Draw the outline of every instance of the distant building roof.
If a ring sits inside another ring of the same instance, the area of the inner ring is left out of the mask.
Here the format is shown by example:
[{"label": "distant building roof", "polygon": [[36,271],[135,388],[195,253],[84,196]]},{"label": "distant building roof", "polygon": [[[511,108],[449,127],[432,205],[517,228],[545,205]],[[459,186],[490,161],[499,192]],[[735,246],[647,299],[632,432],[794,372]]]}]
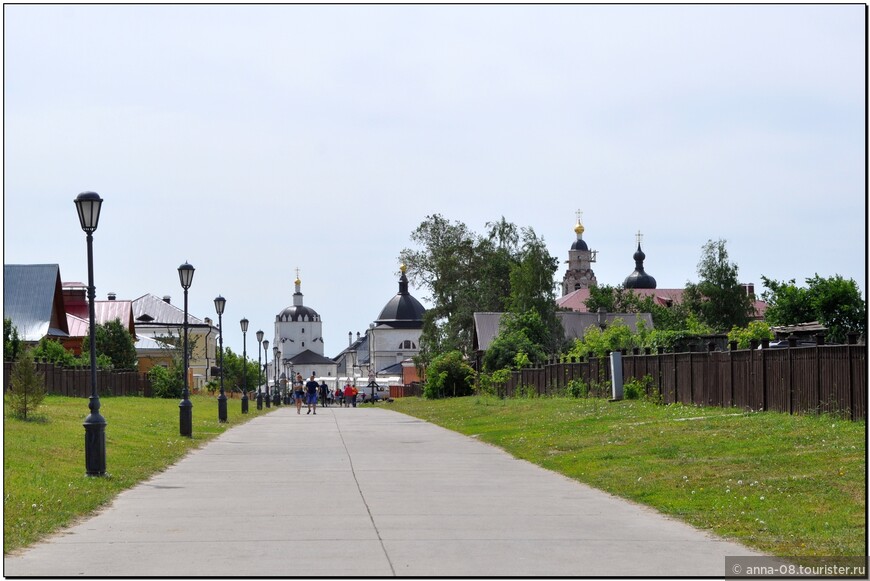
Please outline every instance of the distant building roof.
[{"label": "distant building roof", "polygon": [[39,265],[4,265],[4,317],[11,319],[21,339],[28,342],[36,342],[46,336],[66,337],[70,334],[64,307],[59,265],[55,264],[41,264]]},{"label": "distant building roof", "polygon": [[[133,316],[136,324],[179,326],[184,325],[184,311],[171,303],[152,294],[147,294],[132,301]],[[206,323],[203,320],[193,316],[188,311],[188,324],[202,325]],[[124,301],[100,301],[94,304],[106,302],[126,302]]]},{"label": "distant building roof", "polygon": [[327,357],[318,354],[308,349],[307,349],[289,359],[294,366],[307,365],[318,365],[329,364],[334,365],[335,361]]}]

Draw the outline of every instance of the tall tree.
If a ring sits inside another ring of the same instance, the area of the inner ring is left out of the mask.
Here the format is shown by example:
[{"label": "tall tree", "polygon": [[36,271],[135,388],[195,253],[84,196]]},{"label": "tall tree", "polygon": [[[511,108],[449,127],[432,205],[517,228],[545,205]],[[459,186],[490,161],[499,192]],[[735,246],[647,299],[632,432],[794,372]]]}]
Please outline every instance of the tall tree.
[{"label": "tall tree", "polygon": [[844,342],[848,333],[853,332],[866,336],[866,302],[862,298],[856,282],[852,279],[846,280],[840,275],[824,278],[815,273],[814,277],[806,279],[807,288],[798,287],[793,279],[787,282],[781,282],[762,276],[762,280],[767,290],[762,295],[763,300],[769,304],[765,312],[765,320],[772,325],[793,325],[817,320],[828,328],[828,338],[833,342]]},{"label": "tall tree", "polygon": [[419,250],[404,249],[399,257],[408,267],[408,275],[412,283],[428,288],[433,306],[425,312],[420,359],[426,364],[434,354],[457,350],[467,356],[471,351],[473,332],[473,312],[478,311],[502,311],[510,285],[511,245],[513,226],[503,221],[492,226],[489,237],[478,236],[460,222],[451,222],[437,213],[426,218],[411,235],[411,239],[419,246]]},{"label": "tall tree", "polygon": [[724,238],[717,241],[709,240],[703,247],[701,259],[698,264],[699,283],[687,283],[684,293],[683,303],[690,312],[695,313],[698,318],[718,332],[726,332],[735,326],[745,327],[754,313],[754,308],[751,298],[740,284],[738,277],[738,266],[734,263],[729,262]]},{"label": "tall tree", "polygon": [[536,339],[541,348],[547,353],[557,353],[562,345],[564,335],[562,327],[556,316],[556,307],[554,287],[554,275],[558,268],[558,259],[548,252],[543,238],[538,238],[532,228],[524,228],[522,233],[523,237],[523,244],[517,261],[513,266],[510,273],[510,292],[507,302],[509,311],[517,316],[531,312],[535,313],[546,329],[546,333]]},{"label": "tall tree", "polygon": [[[105,355],[111,360],[113,368],[118,369],[136,370],[138,363],[134,340],[128,329],[118,320],[116,319],[96,326],[95,333],[97,355]],[[83,346],[83,357],[89,357],[90,341],[86,336]]]}]

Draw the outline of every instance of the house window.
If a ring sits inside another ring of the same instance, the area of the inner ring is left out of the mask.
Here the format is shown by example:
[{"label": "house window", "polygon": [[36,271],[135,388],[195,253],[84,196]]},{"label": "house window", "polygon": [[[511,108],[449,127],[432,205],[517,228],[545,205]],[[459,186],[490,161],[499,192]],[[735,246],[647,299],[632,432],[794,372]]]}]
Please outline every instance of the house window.
[{"label": "house window", "polygon": [[398,348],[401,349],[409,349],[416,350],[417,348],[415,343],[410,340],[406,340],[402,342],[401,343]]}]

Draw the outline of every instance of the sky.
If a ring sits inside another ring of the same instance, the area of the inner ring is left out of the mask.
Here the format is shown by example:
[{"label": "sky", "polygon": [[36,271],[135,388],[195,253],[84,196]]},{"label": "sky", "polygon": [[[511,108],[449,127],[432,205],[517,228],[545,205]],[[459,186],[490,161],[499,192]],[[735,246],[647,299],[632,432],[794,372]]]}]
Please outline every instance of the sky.
[{"label": "sky", "polygon": [[[213,297],[225,296],[224,345],[242,351],[241,317],[249,318],[247,355],[257,352],[256,329],[272,339],[276,315],[292,303],[297,267],[306,304],[321,315],[327,357],[347,347],[348,333],[364,332],[398,290],[399,255],[419,225],[436,212],[480,234],[501,217],[542,237],[561,265],[553,284],[560,285],[580,210],[587,242],[599,255],[593,268],[599,284],[619,285],[634,269],[635,233],[641,231],[646,270],[662,288],[681,288],[696,277],[704,243],[722,238],[741,279],[763,292],[761,277],[802,282],[815,275],[853,278],[866,298],[866,7],[857,5],[56,5],[7,5],[3,7],[4,111],[3,255],[5,264],[58,263],[63,281],[87,281],[86,242],[72,202],[80,191],[97,191],[105,200],[94,244],[96,298],[134,299],[148,293],[184,302],[176,268],[187,261],[197,269],[188,295],[191,315],[216,319]],[[427,306],[428,290],[411,286],[411,293]]]}]

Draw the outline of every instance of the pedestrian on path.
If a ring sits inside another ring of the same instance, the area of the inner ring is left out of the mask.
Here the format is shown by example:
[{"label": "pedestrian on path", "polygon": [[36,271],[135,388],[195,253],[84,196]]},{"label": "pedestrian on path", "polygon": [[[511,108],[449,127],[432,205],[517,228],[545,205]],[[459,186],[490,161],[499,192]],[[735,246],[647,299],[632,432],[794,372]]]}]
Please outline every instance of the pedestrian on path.
[{"label": "pedestrian on path", "polygon": [[337,385],[334,396],[340,407],[344,407],[344,395],[341,387]]},{"label": "pedestrian on path", "polygon": [[305,385],[307,392],[307,396],[306,400],[308,407],[307,415],[312,413],[312,405],[315,416],[318,396],[319,385],[316,381],[313,371],[308,381]]},{"label": "pedestrian on path", "polygon": [[321,381],[320,387],[321,407],[328,407],[328,396],[330,391],[325,381]]},{"label": "pedestrian on path", "polygon": [[345,386],[343,392],[344,399],[344,403],[345,407],[350,407],[350,403],[352,395],[352,388],[349,382]]},{"label": "pedestrian on path", "polygon": [[294,381],[294,394],[295,402],[297,410],[297,414],[301,414],[301,409],[304,397],[304,386],[303,379],[301,373],[297,373],[296,377]]}]

